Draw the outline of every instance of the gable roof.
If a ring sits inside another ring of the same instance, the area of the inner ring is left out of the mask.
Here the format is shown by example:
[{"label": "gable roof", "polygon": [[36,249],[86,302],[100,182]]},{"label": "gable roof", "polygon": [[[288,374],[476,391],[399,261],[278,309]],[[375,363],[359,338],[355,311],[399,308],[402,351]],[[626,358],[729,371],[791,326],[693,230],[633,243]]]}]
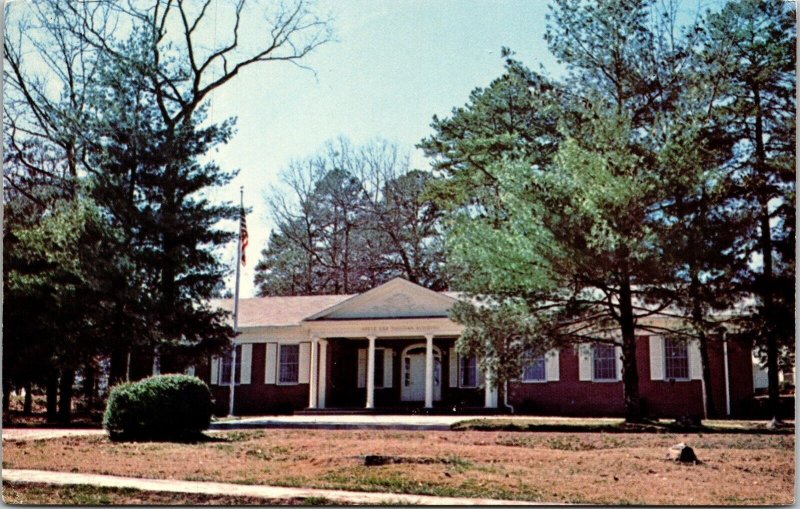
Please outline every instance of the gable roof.
[{"label": "gable roof", "polygon": [[[302,296],[277,296],[239,299],[239,327],[276,327],[295,326],[310,320],[325,320],[371,318],[400,318],[446,316],[450,308],[457,300],[458,294],[454,292],[436,292],[398,277],[361,294]],[[220,308],[232,313],[233,307],[233,299],[216,299],[211,302],[212,308]]]},{"label": "gable roof", "polygon": [[[239,299],[239,318],[238,323],[239,327],[280,326],[299,325],[305,317],[317,313],[353,296],[351,295],[320,295],[316,296],[277,296]],[[233,299],[216,299],[210,304],[214,308],[221,308],[232,313],[233,307]]]},{"label": "gable roof", "polygon": [[326,319],[330,320],[345,319],[382,318],[441,317],[446,317],[456,299],[443,292],[433,291],[398,277],[363,293],[355,295],[332,306],[307,317],[306,321]]}]

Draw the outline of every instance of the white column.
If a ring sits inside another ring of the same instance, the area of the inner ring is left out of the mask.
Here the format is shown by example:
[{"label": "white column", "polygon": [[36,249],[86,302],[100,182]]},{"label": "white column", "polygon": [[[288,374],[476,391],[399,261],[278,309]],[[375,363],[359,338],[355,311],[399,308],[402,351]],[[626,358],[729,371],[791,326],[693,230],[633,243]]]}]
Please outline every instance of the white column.
[{"label": "white column", "polygon": [[325,408],[326,383],[327,373],[327,341],[324,339],[320,339],[319,344],[319,372],[318,387],[317,404],[318,408]]},{"label": "white column", "polygon": [[495,386],[490,382],[490,376],[491,370],[487,367],[485,374],[485,408],[497,408],[497,390]]},{"label": "white column", "polygon": [[310,354],[311,358],[310,367],[309,394],[309,409],[315,409],[317,406],[318,382],[318,354],[319,338],[313,336],[311,343],[311,350]]},{"label": "white column", "polygon": [[425,408],[432,408],[433,404],[433,367],[434,363],[433,354],[433,335],[426,335],[426,354],[425,377]]},{"label": "white column", "polygon": [[368,336],[367,338],[369,342],[367,357],[366,403],[365,408],[370,409],[374,408],[374,390],[375,356],[375,344],[376,336]]}]

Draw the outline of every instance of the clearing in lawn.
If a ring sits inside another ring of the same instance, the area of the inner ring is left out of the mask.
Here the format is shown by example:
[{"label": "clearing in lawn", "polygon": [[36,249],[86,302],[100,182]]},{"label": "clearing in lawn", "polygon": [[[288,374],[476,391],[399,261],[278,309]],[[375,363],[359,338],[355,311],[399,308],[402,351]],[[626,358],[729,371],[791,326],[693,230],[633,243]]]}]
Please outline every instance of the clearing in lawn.
[{"label": "clearing in lawn", "polygon": [[[554,503],[647,504],[709,505],[724,504],[791,504],[794,500],[794,436],[749,434],[593,433],[474,431],[455,432],[290,430],[272,430],[222,432],[207,442],[187,444],[157,442],[114,443],[103,437],[80,437],[4,443],[3,468],[54,470],[166,479],[203,480],[240,483],[470,497],[515,499]],[[695,448],[702,464],[685,465],[666,460],[668,447],[682,441]],[[393,456],[398,461],[378,466],[364,466],[366,455]]]}]

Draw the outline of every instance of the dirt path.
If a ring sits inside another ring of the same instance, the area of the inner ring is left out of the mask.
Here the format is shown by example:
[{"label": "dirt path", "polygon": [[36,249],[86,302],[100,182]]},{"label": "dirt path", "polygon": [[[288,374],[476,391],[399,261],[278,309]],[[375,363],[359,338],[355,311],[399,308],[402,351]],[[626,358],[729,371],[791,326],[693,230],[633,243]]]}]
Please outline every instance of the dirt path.
[{"label": "dirt path", "polygon": [[467,505],[544,505],[521,501],[430,496],[320,489],[295,488],[271,486],[245,485],[228,483],[149,479],[93,474],[87,474],[31,470],[3,469],[3,481],[72,485],[79,484],[105,487],[128,488],[148,491],[188,493],[199,493],[213,495],[246,496],[268,499],[307,498],[323,498],[335,503],[345,502],[362,505],[395,505],[399,504],[460,506]]},{"label": "dirt path", "polygon": [[106,435],[105,430],[99,429],[63,429],[23,428],[8,428],[2,430],[2,441],[36,440],[83,436],[102,436]]}]

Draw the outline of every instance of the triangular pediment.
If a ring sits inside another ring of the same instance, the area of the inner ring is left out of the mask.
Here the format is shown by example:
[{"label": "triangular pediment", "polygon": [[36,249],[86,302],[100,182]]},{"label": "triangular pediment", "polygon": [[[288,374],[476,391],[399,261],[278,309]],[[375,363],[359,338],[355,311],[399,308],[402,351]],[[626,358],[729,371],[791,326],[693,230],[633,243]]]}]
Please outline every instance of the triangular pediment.
[{"label": "triangular pediment", "polygon": [[388,282],[364,293],[360,294],[304,319],[307,320],[332,320],[355,319],[388,318],[444,317],[456,301],[452,297],[430,290],[401,278],[396,278]]}]

